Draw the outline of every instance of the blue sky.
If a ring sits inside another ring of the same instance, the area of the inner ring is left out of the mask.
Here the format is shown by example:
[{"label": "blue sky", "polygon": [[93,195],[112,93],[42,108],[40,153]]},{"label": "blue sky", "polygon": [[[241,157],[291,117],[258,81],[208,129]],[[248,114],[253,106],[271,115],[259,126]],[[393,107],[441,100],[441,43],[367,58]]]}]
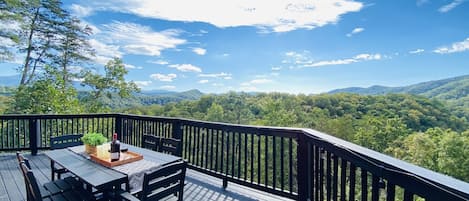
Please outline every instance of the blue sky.
[{"label": "blue sky", "polygon": [[[89,40],[97,53],[93,61],[95,66],[99,67],[112,57],[122,57],[129,71],[127,79],[135,81],[143,90],[161,89],[176,91],[195,89],[211,93],[220,93],[230,91],[276,91],[292,93],[322,93],[333,89],[355,86],[364,87],[374,85],[399,86],[437,79],[469,74],[469,0],[400,0],[386,1],[308,0],[255,1],[251,0],[234,1],[205,0],[193,1],[173,0],[169,1],[143,0],[95,1],[88,0],[64,1],[64,7],[94,29],[94,33]],[[1,75],[12,75],[19,64],[3,63]]]}]

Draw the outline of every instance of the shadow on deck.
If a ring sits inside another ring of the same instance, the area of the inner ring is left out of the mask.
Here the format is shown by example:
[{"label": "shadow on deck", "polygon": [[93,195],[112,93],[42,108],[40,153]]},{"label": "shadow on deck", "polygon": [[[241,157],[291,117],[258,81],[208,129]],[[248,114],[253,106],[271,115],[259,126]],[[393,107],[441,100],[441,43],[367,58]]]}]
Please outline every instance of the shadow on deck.
[{"label": "shadow on deck", "polygon": [[[213,201],[222,200],[226,201],[235,200],[244,200],[248,201],[261,200],[289,200],[289,199],[277,196],[264,192],[242,186],[236,184],[230,183],[226,189],[222,189],[222,180],[188,169],[186,178],[186,182],[184,194],[184,200],[202,200]],[[0,153],[0,201],[21,201],[26,200],[24,182],[17,163],[16,157],[14,153]],[[34,156],[26,153],[26,157],[30,160],[32,168],[36,177],[40,183],[44,183],[50,180],[50,163],[48,158],[43,154],[39,153],[38,155]],[[171,198],[170,200],[177,200]]]}]

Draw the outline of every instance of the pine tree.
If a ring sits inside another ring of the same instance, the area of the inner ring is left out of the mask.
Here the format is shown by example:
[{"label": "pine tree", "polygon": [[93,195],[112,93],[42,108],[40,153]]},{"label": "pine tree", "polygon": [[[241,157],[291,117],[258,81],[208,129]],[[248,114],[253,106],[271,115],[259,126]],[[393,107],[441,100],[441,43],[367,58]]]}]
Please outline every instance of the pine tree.
[{"label": "pine tree", "polygon": [[0,27],[0,38],[3,42],[0,45],[0,61],[8,61],[13,59],[14,55],[13,49],[15,45],[19,44],[18,28],[14,25],[18,25],[21,19],[21,15],[16,11],[22,7],[22,2],[18,0],[0,0],[0,24],[4,25]]}]

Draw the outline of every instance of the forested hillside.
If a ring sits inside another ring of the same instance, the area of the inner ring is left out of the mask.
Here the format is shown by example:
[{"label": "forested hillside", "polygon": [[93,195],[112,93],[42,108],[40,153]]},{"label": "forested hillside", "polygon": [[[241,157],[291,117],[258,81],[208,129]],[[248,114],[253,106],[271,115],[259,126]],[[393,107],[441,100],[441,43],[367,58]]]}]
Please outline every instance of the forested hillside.
[{"label": "forested hillside", "polygon": [[[160,91],[155,91],[157,92],[149,91],[143,91],[139,93],[134,93],[133,96],[122,98],[115,93],[108,96],[100,97],[100,101],[106,106],[112,109],[118,109],[148,105],[157,104],[162,105],[170,103],[175,103],[180,102],[186,100],[198,100],[202,97],[203,93],[197,90],[190,90],[182,92]],[[79,91],[79,99],[81,99],[87,95],[88,91]]]},{"label": "forested hillside", "polygon": [[255,95],[234,92],[222,95],[207,95],[196,101],[186,101],[164,105],[158,105],[144,106],[126,109],[120,112],[150,115],[180,117],[212,121],[246,124],[312,128],[360,144],[369,148],[395,156],[413,163],[469,181],[469,173],[460,170],[466,169],[469,162],[469,122],[463,117],[457,117],[450,108],[438,100],[406,94],[395,94],[374,96],[368,95],[347,94],[293,95],[277,93],[262,93]]},{"label": "forested hillside", "polygon": [[327,93],[333,94],[342,93],[350,93],[366,95],[380,95],[393,93],[410,94],[419,95],[431,98],[435,98],[442,101],[454,110],[457,116],[469,119],[469,75],[467,75],[445,79],[425,82],[402,87],[396,87],[374,86],[366,88],[354,87],[333,90]]},{"label": "forested hillside", "polygon": [[[162,91],[143,91],[139,93],[133,93],[133,95],[124,98],[120,97],[117,93],[111,93],[107,96],[103,96],[99,97],[99,101],[106,107],[112,109],[118,109],[148,105],[157,104],[162,105],[167,104],[173,102],[178,102],[186,100],[197,100],[202,97],[203,93],[197,90],[190,90],[182,92]],[[17,88],[15,87],[0,86],[0,114],[4,112],[8,108],[8,103],[13,99],[14,93]],[[81,90],[83,91],[78,91],[78,100],[82,102],[86,102],[86,99],[92,91]]]},{"label": "forested hillside", "polygon": [[346,88],[333,90],[327,93],[333,94],[340,93],[353,93],[367,95],[375,95],[393,93],[404,93],[418,95],[422,95],[431,98],[435,97],[444,100],[451,100],[466,97],[469,95],[469,75],[465,75],[446,79],[424,82],[407,86],[399,87],[373,86],[367,88],[355,87]]}]

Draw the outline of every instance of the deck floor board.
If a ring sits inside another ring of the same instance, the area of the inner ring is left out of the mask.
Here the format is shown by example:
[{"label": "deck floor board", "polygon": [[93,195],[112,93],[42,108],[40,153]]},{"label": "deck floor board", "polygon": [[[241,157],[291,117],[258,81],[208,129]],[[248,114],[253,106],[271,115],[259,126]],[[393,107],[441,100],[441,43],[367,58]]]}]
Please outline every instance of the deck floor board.
[{"label": "deck floor board", "polygon": [[[3,182],[6,189],[6,192],[10,200],[24,200],[25,198],[24,180],[22,179],[22,175],[19,169],[19,167],[17,163],[16,156],[13,154],[7,154],[9,155],[2,156],[0,160],[1,165],[0,168],[1,168],[0,172],[2,176],[2,182]],[[15,165],[16,163],[16,168],[11,168],[11,165]],[[22,181],[17,182],[18,179]]]},{"label": "deck floor board", "polygon": [[[205,174],[188,169],[186,179],[184,193],[184,200],[198,200],[217,201],[221,200],[225,201],[240,200],[252,201],[261,200],[291,200],[286,198],[277,196],[250,188],[235,184],[229,183],[228,188],[224,189],[222,187],[222,180]],[[0,201],[21,201],[25,200],[25,192],[24,181],[21,173],[18,167],[16,157],[14,153],[0,153]],[[28,154],[24,155],[30,160],[33,171],[39,183],[44,183],[50,180],[50,163],[48,158],[43,154],[39,153],[36,157]],[[176,200],[174,196],[164,200]]]}]

